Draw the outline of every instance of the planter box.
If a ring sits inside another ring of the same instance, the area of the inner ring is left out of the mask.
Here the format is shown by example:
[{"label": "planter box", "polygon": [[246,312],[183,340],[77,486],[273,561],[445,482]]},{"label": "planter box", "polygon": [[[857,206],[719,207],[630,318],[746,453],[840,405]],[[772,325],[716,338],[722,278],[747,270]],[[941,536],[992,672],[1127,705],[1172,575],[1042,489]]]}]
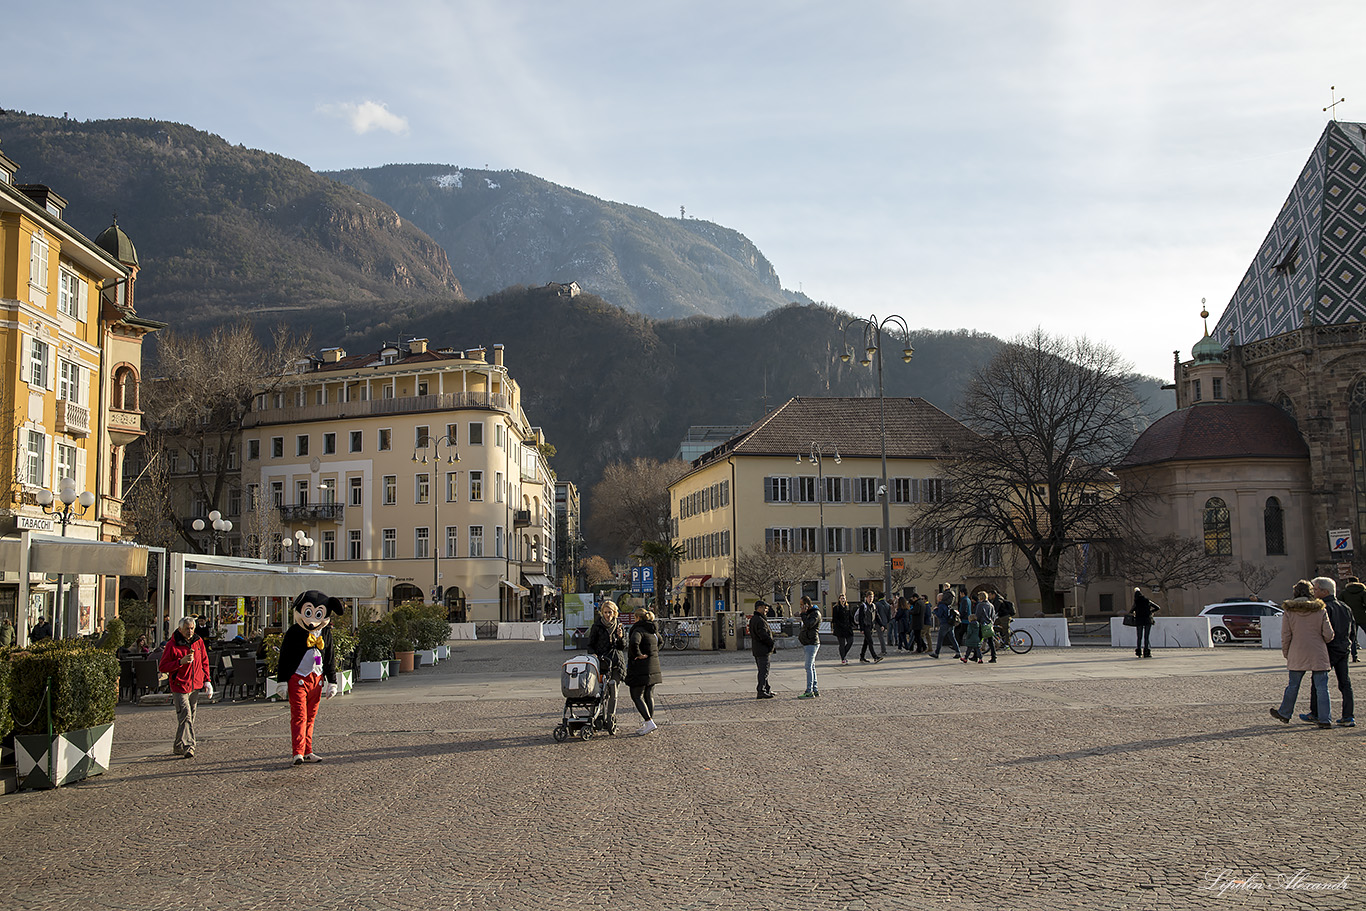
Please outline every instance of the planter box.
[{"label": "planter box", "polygon": [[438,660],[445,660],[449,659],[450,650],[449,646],[441,645],[436,650]]},{"label": "planter box", "polygon": [[414,670],[415,662],[415,653],[412,651],[396,652],[396,657],[399,672],[410,672]]},{"label": "planter box", "polygon": [[279,682],[277,679],[268,677],[264,682],[266,697],[267,701],[286,701],[277,696],[277,687]]},{"label": "planter box", "polygon": [[363,681],[380,681],[388,679],[390,675],[389,661],[361,661],[359,665],[358,680]]},{"label": "planter box", "polygon": [[[18,787],[22,789],[54,788],[106,772],[109,766],[113,735],[113,722],[93,727],[59,734],[50,739],[45,735],[14,735],[15,758]],[[50,755],[54,764],[50,776],[48,767]]]},{"label": "planter box", "polygon": [[337,671],[338,695],[340,695],[351,692],[354,688],[355,680],[355,671],[349,670]]},{"label": "planter box", "polygon": [[418,661],[418,666],[432,666],[436,665],[439,659],[436,649],[429,650],[419,650],[416,654]]}]

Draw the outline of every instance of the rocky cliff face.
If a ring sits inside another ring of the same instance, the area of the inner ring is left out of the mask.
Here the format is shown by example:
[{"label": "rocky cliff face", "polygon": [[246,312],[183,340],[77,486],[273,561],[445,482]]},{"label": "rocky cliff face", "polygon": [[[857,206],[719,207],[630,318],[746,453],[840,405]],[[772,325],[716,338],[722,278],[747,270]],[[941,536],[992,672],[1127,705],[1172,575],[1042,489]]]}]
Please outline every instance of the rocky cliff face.
[{"label": "rocky cliff face", "polygon": [[295,160],[226,143],[221,138],[180,124],[146,120],[86,121],[0,112],[0,145],[20,166],[20,180],[47,184],[71,201],[65,219],[85,235],[93,237],[109,224],[114,212],[138,249],[143,268],[138,291],[139,313],[187,328],[274,308],[304,309],[335,304],[391,305],[418,299],[463,299],[463,293],[442,247],[384,203],[321,176]]},{"label": "rocky cliff face", "polygon": [[482,296],[510,286],[576,281],[583,289],[621,307],[653,317],[757,315],[788,302],[775,270],[753,243],[736,231],[696,219],[667,218],[642,208],[607,202],[519,171],[494,172],[439,165],[392,165],[381,168],[332,172],[329,176],[383,200],[420,226],[444,247],[454,270],[471,296]]}]

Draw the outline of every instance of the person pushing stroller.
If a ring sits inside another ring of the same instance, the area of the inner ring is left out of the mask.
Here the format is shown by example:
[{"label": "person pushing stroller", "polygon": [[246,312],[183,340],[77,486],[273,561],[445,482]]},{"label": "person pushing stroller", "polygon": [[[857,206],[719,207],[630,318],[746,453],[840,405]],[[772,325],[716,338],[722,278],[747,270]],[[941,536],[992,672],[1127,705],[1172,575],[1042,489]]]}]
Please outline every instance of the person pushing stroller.
[{"label": "person pushing stroller", "polygon": [[626,641],[617,605],[612,600],[603,600],[588,634],[586,645],[589,652],[597,657],[602,678],[605,724],[609,733],[615,733],[618,684],[625,680],[626,662]]}]

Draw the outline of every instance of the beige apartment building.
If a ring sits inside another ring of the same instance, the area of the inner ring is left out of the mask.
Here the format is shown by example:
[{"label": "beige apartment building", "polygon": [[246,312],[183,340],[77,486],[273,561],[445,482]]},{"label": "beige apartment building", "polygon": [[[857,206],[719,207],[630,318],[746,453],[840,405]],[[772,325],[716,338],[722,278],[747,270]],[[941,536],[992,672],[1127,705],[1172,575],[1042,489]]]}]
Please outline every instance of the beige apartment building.
[{"label": "beige apartment building", "polygon": [[[670,487],[670,508],[675,521],[675,542],[684,549],[680,570],[682,595],[690,614],[750,608],[761,593],[739,590],[733,578],[736,554],[743,548],[760,548],[801,555],[808,569],[792,593],[793,600],[805,594],[829,606],[843,589],[853,602],[865,588],[881,593],[884,585],[880,400],[873,398],[798,398],[792,399],[750,427],[694,461],[692,470]],[[972,433],[964,425],[921,398],[887,398],[885,404],[894,593],[933,592],[940,581],[991,586],[1014,596],[1014,581],[1003,567],[1000,548],[981,548],[968,578],[943,578],[937,556],[952,546],[947,530],[925,525],[917,518],[924,506],[944,497],[944,480],[935,474],[942,447]],[[771,604],[780,592],[762,592]]]},{"label": "beige apartment building", "polygon": [[314,542],[303,559],[337,571],[382,573],[395,576],[394,600],[441,600],[454,620],[519,620],[539,617],[555,591],[555,479],[543,455],[544,435],[523,414],[520,389],[503,364],[503,345],[493,345],[491,361],[483,349],[432,348],[424,338],[386,344],[377,352],[352,355],[337,347],[301,361],[281,391],[258,397],[243,431],[241,461],[245,499],[240,530],[242,552],[287,559],[298,549],[281,550],[300,530]]},{"label": "beige apartment building", "polygon": [[[0,446],[7,455],[0,463],[0,535],[28,531],[96,541],[112,541],[124,538],[120,470],[126,446],[143,435],[140,399],[142,338],[166,324],[137,317],[133,302],[139,258],[129,237],[113,224],[92,241],[65,222],[66,199],[47,186],[17,181],[18,164],[0,152],[0,345],[5,373],[0,378]],[[69,636],[97,631],[116,613],[117,578],[80,574],[52,577],[30,574],[27,603],[19,604],[19,574],[8,572],[0,583],[0,616],[12,620],[22,635],[42,616],[56,620],[57,634]],[[67,508],[60,497],[64,481],[73,500]]]}]

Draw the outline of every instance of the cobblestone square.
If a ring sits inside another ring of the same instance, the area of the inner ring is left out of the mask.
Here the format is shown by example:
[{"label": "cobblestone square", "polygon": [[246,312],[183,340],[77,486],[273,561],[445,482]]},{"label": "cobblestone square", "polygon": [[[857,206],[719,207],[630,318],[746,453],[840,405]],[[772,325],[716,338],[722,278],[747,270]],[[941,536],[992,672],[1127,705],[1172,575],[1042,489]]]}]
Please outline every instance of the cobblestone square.
[{"label": "cobblestone square", "polygon": [[[829,645],[820,652],[821,699],[796,700],[804,682],[799,653],[779,652],[773,665],[777,700],[755,701],[753,663],[746,653],[665,653],[656,734],[555,743],[550,735],[561,714],[558,670],[566,656],[555,643],[476,642],[454,647],[451,661],[323,703],[315,739],[323,764],[290,768],[286,707],[257,701],[202,706],[195,759],[171,756],[172,709],[120,706],[112,771],[74,787],[2,797],[0,906],[7,909],[336,908],[377,909],[948,909],[1366,908],[1365,836],[1361,828],[1364,728],[1327,730],[1268,718],[1285,684],[1279,652],[1240,647],[1160,653],[1149,661],[1106,648],[1039,649],[980,666],[893,654],[881,664],[839,666]],[[638,721],[623,691],[620,714],[627,731]]]}]

